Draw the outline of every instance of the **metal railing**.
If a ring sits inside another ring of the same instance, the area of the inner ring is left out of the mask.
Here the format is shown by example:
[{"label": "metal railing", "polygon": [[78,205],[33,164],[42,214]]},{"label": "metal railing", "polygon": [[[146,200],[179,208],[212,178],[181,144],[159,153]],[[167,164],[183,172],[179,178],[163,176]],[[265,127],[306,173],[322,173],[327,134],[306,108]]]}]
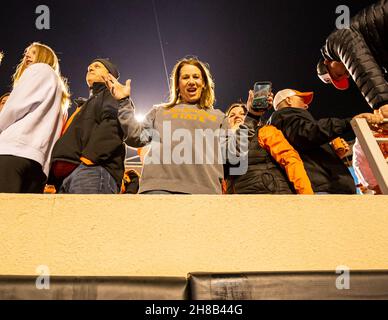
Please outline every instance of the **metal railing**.
[{"label": "metal railing", "polygon": [[[370,167],[374,175],[382,193],[383,194],[388,195],[388,165],[387,161],[384,157],[382,152],[379,146],[379,144],[388,142],[388,138],[375,138],[366,120],[362,118],[357,118],[352,120],[351,124],[363,151],[368,161]],[[388,119],[384,119],[384,123],[388,123]]]}]

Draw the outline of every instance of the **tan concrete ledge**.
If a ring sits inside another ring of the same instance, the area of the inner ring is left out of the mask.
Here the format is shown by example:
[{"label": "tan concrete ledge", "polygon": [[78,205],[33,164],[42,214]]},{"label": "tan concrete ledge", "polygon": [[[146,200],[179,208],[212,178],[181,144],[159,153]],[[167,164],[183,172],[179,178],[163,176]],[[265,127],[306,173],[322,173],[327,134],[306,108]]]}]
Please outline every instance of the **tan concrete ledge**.
[{"label": "tan concrete ledge", "polygon": [[185,276],[188,272],[293,271],[335,270],[337,266],[344,265],[353,270],[365,270],[388,269],[388,196],[139,196],[121,195],[111,196],[59,195],[2,195],[0,197],[0,275],[35,275],[37,266],[46,265],[52,275],[101,276]]}]

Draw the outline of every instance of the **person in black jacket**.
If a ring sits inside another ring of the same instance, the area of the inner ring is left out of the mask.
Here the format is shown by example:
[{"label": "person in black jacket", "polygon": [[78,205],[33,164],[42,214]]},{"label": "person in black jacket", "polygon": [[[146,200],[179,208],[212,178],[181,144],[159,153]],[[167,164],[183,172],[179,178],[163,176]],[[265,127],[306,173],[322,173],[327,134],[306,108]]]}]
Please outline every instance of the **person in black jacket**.
[{"label": "person in black jacket", "polygon": [[350,28],[346,29],[339,29],[335,31],[327,38],[326,43],[321,51],[324,58],[319,61],[317,68],[318,76],[326,83],[332,83],[337,89],[346,90],[349,86],[348,78],[351,76],[368,103],[375,110],[388,103],[388,84],[386,80],[388,64],[388,0],[381,0],[376,3],[364,9],[352,18]]},{"label": "person in black jacket", "polygon": [[102,78],[110,74],[116,78],[120,77],[116,66],[107,59],[96,59],[89,65],[86,77],[86,81],[90,90],[90,96],[88,100],[79,100],[81,105],[75,111],[64,127],[61,138],[57,141],[52,154],[52,167],[50,177],[56,186],[59,193],[87,194],[112,194],[119,193],[124,172],[125,148],[123,141],[123,133],[117,118],[119,102],[113,98]]},{"label": "person in black jacket", "polygon": [[[290,89],[286,89],[279,91],[275,96],[274,103],[275,110],[268,122],[281,130],[286,138],[290,143],[299,153],[301,157],[315,193],[346,194],[352,194],[356,193],[356,189],[354,181],[348,169],[335,153],[329,143],[334,139],[352,130],[350,122],[351,118],[345,119],[331,118],[315,120],[307,109],[313,98],[313,92],[301,92]],[[366,118],[368,122],[374,114],[359,114],[358,117]]]},{"label": "person in black jacket", "polygon": [[[231,194],[313,194],[311,184],[308,178],[301,159],[299,155],[295,150],[286,140],[281,132],[273,126],[266,125],[263,117],[266,110],[254,110],[252,106],[254,94],[252,90],[249,93],[247,104],[235,103],[231,105],[226,113],[232,130],[246,129],[248,133],[248,154],[246,154],[248,167],[246,173],[241,175],[229,175],[228,165],[225,166],[225,170],[224,193]],[[272,107],[273,99],[272,92],[267,99],[268,105],[268,109]]]}]

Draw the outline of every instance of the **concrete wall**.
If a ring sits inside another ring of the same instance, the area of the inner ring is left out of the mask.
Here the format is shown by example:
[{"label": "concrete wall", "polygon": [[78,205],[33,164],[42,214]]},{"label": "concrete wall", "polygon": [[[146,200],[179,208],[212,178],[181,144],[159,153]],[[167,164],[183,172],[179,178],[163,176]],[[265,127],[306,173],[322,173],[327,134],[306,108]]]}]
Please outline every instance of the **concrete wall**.
[{"label": "concrete wall", "polygon": [[138,196],[122,195],[112,196],[42,195],[0,195],[0,275],[35,275],[37,266],[48,265],[51,275],[118,276],[184,276],[189,272],[203,271],[208,272],[333,270],[340,265],[345,265],[352,269],[388,269],[388,196],[159,196]]}]

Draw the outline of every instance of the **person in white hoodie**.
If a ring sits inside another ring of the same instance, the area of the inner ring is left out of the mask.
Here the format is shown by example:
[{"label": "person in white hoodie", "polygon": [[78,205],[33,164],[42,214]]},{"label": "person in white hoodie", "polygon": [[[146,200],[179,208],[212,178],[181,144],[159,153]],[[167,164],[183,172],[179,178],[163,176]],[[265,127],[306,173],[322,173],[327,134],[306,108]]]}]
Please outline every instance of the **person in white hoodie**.
[{"label": "person in white hoodie", "polygon": [[51,153],[55,143],[60,136],[63,125],[67,117],[67,112],[69,105],[69,95],[65,79],[61,77],[58,58],[53,50],[46,45],[34,42],[25,50],[23,58],[17,68],[13,78],[13,89],[0,115],[0,193],[43,193],[49,170]]}]

